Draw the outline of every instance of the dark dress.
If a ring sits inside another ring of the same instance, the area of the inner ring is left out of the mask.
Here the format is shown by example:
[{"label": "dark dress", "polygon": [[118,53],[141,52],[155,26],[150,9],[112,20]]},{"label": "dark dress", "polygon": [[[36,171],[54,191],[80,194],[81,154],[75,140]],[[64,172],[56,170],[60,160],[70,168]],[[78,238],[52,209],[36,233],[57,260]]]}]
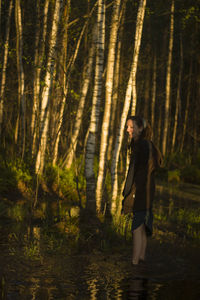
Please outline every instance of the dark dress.
[{"label": "dark dress", "polygon": [[139,226],[144,223],[146,229],[147,235],[151,235],[152,233],[153,215],[152,210],[153,202],[155,191],[155,178],[154,173],[156,168],[158,164],[158,158],[159,154],[157,150],[152,142],[144,139],[140,139],[136,142],[132,141],[132,150],[128,172],[123,193],[123,196],[126,197],[130,192],[132,186],[134,182],[136,188],[134,204],[133,209],[133,215],[132,230],[136,229]]}]

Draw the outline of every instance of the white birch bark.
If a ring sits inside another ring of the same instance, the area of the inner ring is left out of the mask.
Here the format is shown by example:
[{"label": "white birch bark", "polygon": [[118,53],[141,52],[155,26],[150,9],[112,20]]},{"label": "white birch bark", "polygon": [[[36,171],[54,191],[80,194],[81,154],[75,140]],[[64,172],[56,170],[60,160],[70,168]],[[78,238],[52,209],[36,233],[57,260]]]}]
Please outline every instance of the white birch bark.
[{"label": "white birch bark", "polygon": [[53,165],[55,165],[57,161],[58,155],[58,150],[61,133],[61,129],[62,125],[64,112],[67,94],[68,90],[68,86],[69,80],[67,80],[66,60],[67,58],[67,48],[68,30],[68,26],[69,14],[71,2],[71,0],[68,0],[66,4],[65,11],[66,9],[64,23],[65,23],[64,34],[62,44],[62,58],[60,62],[62,64],[61,69],[62,67],[62,71],[63,83],[62,81],[63,89],[61,99],[60,109],[59,111],[58,122],[56,128],[56,134],[55,145],[53,151]]},{"label": "white birch bark", "polygon": [[20,0],[16,0],[15,5],[15,12],[16,32],[16,37],[17,35],[16,44],[16,50],[17,64],[18,84],[18,102],[22,109],[22,124],[21,122],[22,128],[21,134],[22,148],[22,156],[23,158],[25,147],[25,116],[26,110],[25,95],[24,91],[25,87],[24,76],[24,72],[22,59],[23,55],[23,45],[22,26],[22,22],[21,11]]},{"label": "white birch bark", "polygon": [[116,116],[119,98],[119,94],[120,76],[120,71],[121,55],[122,41],[124,26],[125,14],[126,4],[127,0],[123,1],[121,10],[120,15],[120,20],[117,47],[116,45],[117,50],[114,74],[113,85],[112,104],[111,103],[112,107],[111,109],[112,111],[110,121],[110,133],[108,145],[107,155],[107,159],[110,160],[111,158],[113,146],[114,141],[116,133],[116,126],[117,116]]},{"label": "white birch bark", "polygon": [[34,71],[33,86],[33,103],[31,120],[31,124],[32,146],[32,155],[34,155],[36,150],[36,140],[39,123],[39,109],[40,89],[40,76],[42,68],[44,52],[45,48],[45,43],[47,31],[47,21],[49,4],[49,0],[45,0],[43,16],[43,29],[41,41],[39,41],[40,32],[39,9],[40,4],[40,0],[38,0],[37,5],[37,14],[38,12],[37,19],[36,31],[35,48],[34,67],[35,67]]},{"label": "white birch bark", "polygon": [[8,12],[8,14],[6,26],[6,30],[4,46],[3,64],[2,69],[1,83],[0,94],[0,135],[1,137],[2,125],[3,121],[4,103],[5,88],[6,78],[6,73],[8,57],[9,44],[10,26],[10,22],[13,5],[13,0],[10,0]]},{"label": "white birch bark", "polygon": [[117,35],[119,23],[119,18],[120,4],[121,0],[115,0],[114,4],[112,20],[111,26],[109,46],[108,55],[107,66],[106,81],[105,85],[106,89],[105,94],[105,103],[103,120],[102,125],[101,138],[100,149],[99,166],[97,182],[96,195],[96,205],[97,211],[101,211],[101,204],[103,189],[103,187],[105,172],[106,157],[108,141],[109,129],[110,122],[111,106],[112,100],[113,80],[114,72],[115,58]]},{"label": "white birch bark", "polygon": [[86,67],[86,71],[84,72],[83,87],[82,85],[81,95],[79,103],[75,120],[74,125],[71,141],[66,160],[66,168],[68,169],[71,167],[75,153],[77,144],[77,141],[81,126],[83,113],[85,102],[88,90],[92,72],[92,68],[95,55],[95,47],[94,43],[95,43],[96,30],[94,30],[93,37],[93,41],[89,51],[88,62]]},{"label": "white birch bark", "polygon": [[[58,152],[58,148],[61,132],[61,128],[63,120],[63,118],[65,103],[68,91],[69,84],[71,73],[71,72],[73,69],[75,61],[77,57],[80,46],[81,41],[83,37],[84,33],[87,28],[90,18],[94,11],[97,4],[96,2],[91,10],[87,20],[86,21],[82,29],[74,52],[70,60],[70,61],[65,69],[65,73],[64,77],[65,77],[64,83],[63,96],[61,103],[61,106],[59,116],[58,130],[57,131],[55,145],[54,149],[53,164],[54,162],[54,165],[57,160]],[[76,147],[77,146],[73,147],[73,151],[75,154],[75,149]],[[70,1],[71,0],[68,0],[68,6],[70,2]],[[65,162],[62,164],[65,165]],[[73,145],[71,142],[71,146]],[[69,165],[70,163],[68,159]]]},{"label": "white birch bark", "polygon": [[135,39],[134,52],[133,56],[132,75],[132,98],[133,96],[131,111],[131,115],[135,115],[137,100],[136,80],[137,68],[138,64],[138,60],[141,42],[142,33],[143,27],[144,19],[146,4],[146,0],[140,0],[138,10],[136,24]]},{"label": "white birch bark", "polygon": [[166,153],[166,149],[168,132],[169,119],[170,105],[171,84],[171,73],[172,57],[173,45],[174,25],[174,0],[172,0],[171,3],[171,8],[170,27],[169,45],[168,54],[167,68],[166,79],[166,95],[165,104],[164,119],[163,132],[162,151],[163,155],[167,154]]},{"label": "white birch bark", "polygon": [[138,10],[137,20],[136,24],[140,27],[137,29],[136,27],[135,39],[135,43],[132,63],[131,70],[126,91],[125,99],[119,127],[118,132],[116,139],[114,152],[112,162],[111,168],[112,188],[113,188],[112,193],[112,199],[111,212],[114,213],[116,208],[116,201],[118,193],[118,178],[117,169],[121,147],[123,139],[124,131],[125,126],[128,112],[130,107],[131,99],[131,95],[133,95],[132,114],[135,114],[136,98],[136,75],[138,58],[140,46],[141,41],[142,31],[141,21],[143,21],[146,4],[146,0],[141,0]]},{"label": "white birch bark", "polygon": [[96,141],[96,137],[99,120],[100,110],[101,97],[102,87],[103,65],[104,61],[104,54],[105,32],[105,6],[103,0],[98,0],[98,5],[97,28],[97,43],[96,47],[97,49],[95,70],[94,87],[92,103],[92,109],[90,123],[89,128],[89,132],[86,147],[85,167],[86,185],[86,192],[87,200],[86,205],[87,209],[94,211],[96,210],[95,183],[94,165],[94,161]]},{"label": "white birch bark", "polygon": [[41,102],[40,123],[40,134],[39,147],[36,159],[35,169],[37,174],[42,174],[44,166],[45,158],[45,154],[47,143],[48,132],[49,120],[49,102],[50,90],[53,77],[55,62],[55,49],[57,37],[58,28],[61,12],[62,0],[58,0],[55,2],[55,6],[51,31],[50,38],[49,53],[47,61],[47,68],[45,78],[45,84],[44,88],[42,92]]}]

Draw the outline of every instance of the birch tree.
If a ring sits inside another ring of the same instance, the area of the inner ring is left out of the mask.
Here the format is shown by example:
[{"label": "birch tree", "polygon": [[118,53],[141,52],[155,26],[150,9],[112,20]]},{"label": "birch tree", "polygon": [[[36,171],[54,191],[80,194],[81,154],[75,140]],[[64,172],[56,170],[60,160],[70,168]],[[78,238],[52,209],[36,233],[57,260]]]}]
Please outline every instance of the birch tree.
[{"label": "birch tree", "polygon": [[9,44],[10,26],[11,15],[13,6],[13,0],[10,0],[8,12],[8,14],[6,26],[5,40],[4,45],[4,49],[3,62],[1,79],[0,98],[0,135],[1,137],[2,125],[3,121],[4,103],[5,92],[6,74],[7,64],[8,58]]},{"label": "birch tree", "polygon": [[116,209],[116,202],[118,191],[118,180],[117,169],[119,158],[123,137],[125,125],[131,101],[131,94],[133,97],[132,114],[136,113],[135,112],[136,100],[136,80],[135,82],[136,77],[137,65],[140,46],[141,42],[142,32],[142,23],[143,23],[146,4],[146,0],[141,0],[139,5],[137,17],[135,37],[135,42],[132,62],[131,69],[128,82],[126,91],[124,104],[119,127],[116,139],[115,146],[112,163],[111,167],[112,187],[113,188],[112,193],[112,201],[111,210],[113,214]]},{"label": "birch tree", "polygon": [[131,115],[135,115],[137,100],[136,80],[137,68],[138,64],[138,60],[141,42],[142,33],[143,27],[144,19],[146,4],[146,0],[140,0],[138,10],[136,24],[135,39],[134,50],[132,68],[131,74],[132,78],[132,95],[133,101],[132,99]]},{"label": "birch tree", "polygon": [[[95,10],[96,4],[95,4],[91,10],[85,23],[82,29],[74,52],[64,72],[64,84],[63,95],[60,112],[59,118],[58,131],[56,135],[56,139],[54,151],[54,155],[53,162],[55,163],[57,159],[58,149],[58,145],[60,137],[61,131],[60,131],[63,119],[65,100],[67,96],[69,84],[71,73],[75,63],[78,53],[80,45],[82,39],[86,29],[91,16]],[[82,124],[81,123],[82,116],[85,100],[85,98],[87,94],[87,90],[89,85],[89,81],[87,78],[89,79],[89,77],[91,73],[92,63],[94,63],[90,60],[88,67],[87,73],[84,83],[82,91],[83,93],[81,97],[77,114],[76,118],[77,124],[75,124],[74,132],[74,135],[72,135],[72,140],[70,144],[69,150],[67,153],[67,157],[64,159],[63,166],[67,165],[65,166],[68,168],[70,168],[75,152],[77,143],[77,139],[79,131],[79,130],[78,126]],[[95,49],[91,49],[92,53]],[[94,59],[91,56],[92,60]]]},{"label": "birch tree", "polygon": [[96,186],[95,182],[94,165],[94,161],[96,141],[96,136],[98,127],[100,111],[101,96],[102,88],[103,65],[104,61],[104,54],[105,32],[105,5],[103,0],[98,0],[98,4],[97,27],[97,33],[96,56],[95,75],[94,82],[94,86],[92,104],[92,108],[89,128],[89,132],[87,141],[86,146],[85,167],[86,185],[86,193],[87,201],[86,205],[87,209],[94,211],[96,210],[95,188]]},{"label": "birch tree", "polygon": [[76,149],[78,137],[80,131],[82,120],[83,113],[85,102],[86,97],[88,92],[89,84],[90,84],[92,71],[93,63],[95,56],[95,42],[97,31],[96,26],[93,31],[93,39],[92,44],[89,51],[88,60],[84,73],[83,83],[81,91],[81,94],[78,107],[74,124],[74,127],[70,144],[67,157],[66,160],[66,168],[68,169],[71,167],[74,157]]},{"label": "birch tree", "polygon": [[173,45],[174,25],[174,0],[172,0],[171,3],[171,7],[170,26],[169,40],[168,57],[167,65],[166,78],[166,94],[165,103],[164,118],[163,131],[162,150],[164,156],[166,153],[167,140],[168,130],[169,120],[170,104],[171,84],[171,73],[172,57]]},{"label": "birch tree", "polygon": [[[22,120],[21,124],[22,130],[21,129],[22,137],[22,157],[23,157],[25,149],[25,138],[26,134],[25,129],[26,131],[25,124],[25,118],[26,108],[25,97],[24,88],[25,90],[24,71],[22,58],[23,56],[23,47],[22,26],[22,22],[21,11],[20,0],[16,0],[15,5],[15,12],[16,32],[16,49],[17,65],[18,85],[18,98],[19,108],[21,105],[22,111]],[[16,129],[18,132],[18,125]],[[19,114],[18,116],[18,122],[19,120]]]},{"label": "birch tree", "polygon": [[175,107],[175,111],[174,122],[173,131],[172,140],[171,153],[175,152],[174,151],[176,139],[177,134],[178,120],[178,116],[180,112],[181,104],[181,84],[182,80],[183,62],[183,57],[182,40],[182,35],[180,38],[180,58],[179,71],[178,78],[177,91]]},{"label": "birch tree", "polygon": [[68,31],[68,24],[70,8],[71,0],[68,0],[65,7],[64,16],[64,31],[62,43],[61,59],[59,60],[60,66],[58,69],[60,70],[62,81],[60,84],[61,94],[61,100],[59,113],[58,120],[56,128],[56,134],[55,145],[53,151],[53,164],[55,165],[57,161],[58,155],[58,149],[61,133],[61,128],[63,120],[63,117],[65,105],[67,94],[68,89],[67,74],[66,64],[67,56],[67,51]]},{"label": "birch tree", "polygon": [[[184,151],[183,150],[185,137],[186,135],[186,131],[188,123],[189,110],[190,106],[190,98],[192,86],[192,79],[193,61],[193,57],[191,56],[190,62],[189,75],[187,91],[186,103],[185,105],[184,116],[183,127],[182,136],[180,144],[180,152]],[[193,45],[193,42],[192,43]]]},{"label": "birch tree", "polygon": [[49,4],[49,0],[45,0],[43,12],[43,27],[41,41],[40,38],[40,32],[41,28],[40,21],[40,0],[38,0],[37,3],[37,17],[36,24],[35,45],[34,70],[33,81],[33,102],[31,120],[31,125],[32,147],[32,153],[34,156],[36,149],[37,125],[38,127],[39,125],[39,109],[40,89],[40,84],[42,67],[44,60],[45,42],[47,38],[47,21]]},{"label": "birch tree", "polygon": [[105,88],[106,88],[105,95],[105,103],[103,120],[102,124],[101,139],[100,147],[99,168],[97,182],[96,197],[96,201],[97,211],[101,211],[101,205],[103,186],[105,171],[106,157],[108,141],[109,129],[110,122],[111,106],[112,100],[113,80],[114,72],[115,58],[117,35],[119,24],[119,20],[120,4],[121,0],[116,0],[114,3],[113,13],[111,26],[109,46],[108,54],[107,67],[106,79]]},{"label": "birch tree", "polygon": [[48,133],[49,119],[49,104],[50,90],[53,77],[55,62],[55,51],[59,22],[61,13],[62,1],[63,0],[57,0],[55,3],[54,15],[53,16],[52,27],[50,36],[49,49],[49,54],[47,60],[46,73],[44,82],[45,82],[44,88],[42,92],[41,100],[40,123],[40,133],[39,148],[37,154],[35,168],[37,174],[42,174],[44,166],[45,158],[45,154],[46,150]]}]

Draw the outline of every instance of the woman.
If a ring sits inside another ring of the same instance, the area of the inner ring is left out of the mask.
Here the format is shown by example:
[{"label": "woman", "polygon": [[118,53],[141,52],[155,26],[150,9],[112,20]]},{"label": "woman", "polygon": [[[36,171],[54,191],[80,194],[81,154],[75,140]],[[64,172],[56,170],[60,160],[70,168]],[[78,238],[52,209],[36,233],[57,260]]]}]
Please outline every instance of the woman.
[{"label": "woman", "polygon": [[135,185],[135,195],[133,207],[133,220],[132,225],[133,243],[132,265],[137,265],[140,261],[145,261],[145,257],[147,242],[147,236],[152,235],[152,228],[153,218],[152,207],[155,190],[154,170],[161,165],[161,157],[160,153],[151,141],[151,129],[149,124],[142,118],[138,116],[130,116],[127,121],[127,133],[129,134],[130,142],[130,150],[131,152],[130,163],[123,193],[124,198],[130,194],[133,184]]}]

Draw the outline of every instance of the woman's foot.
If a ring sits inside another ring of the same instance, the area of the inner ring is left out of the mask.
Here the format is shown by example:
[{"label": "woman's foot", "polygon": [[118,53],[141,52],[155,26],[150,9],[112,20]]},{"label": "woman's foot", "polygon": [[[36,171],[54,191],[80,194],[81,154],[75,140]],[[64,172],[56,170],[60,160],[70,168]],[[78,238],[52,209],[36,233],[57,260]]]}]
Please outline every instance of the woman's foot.
[{"label": "woman's foot", "polygon": [[136,266],[139,264],[139,260],[134,260],[133,258],[132,263],[133,264],[131,265]]}]

